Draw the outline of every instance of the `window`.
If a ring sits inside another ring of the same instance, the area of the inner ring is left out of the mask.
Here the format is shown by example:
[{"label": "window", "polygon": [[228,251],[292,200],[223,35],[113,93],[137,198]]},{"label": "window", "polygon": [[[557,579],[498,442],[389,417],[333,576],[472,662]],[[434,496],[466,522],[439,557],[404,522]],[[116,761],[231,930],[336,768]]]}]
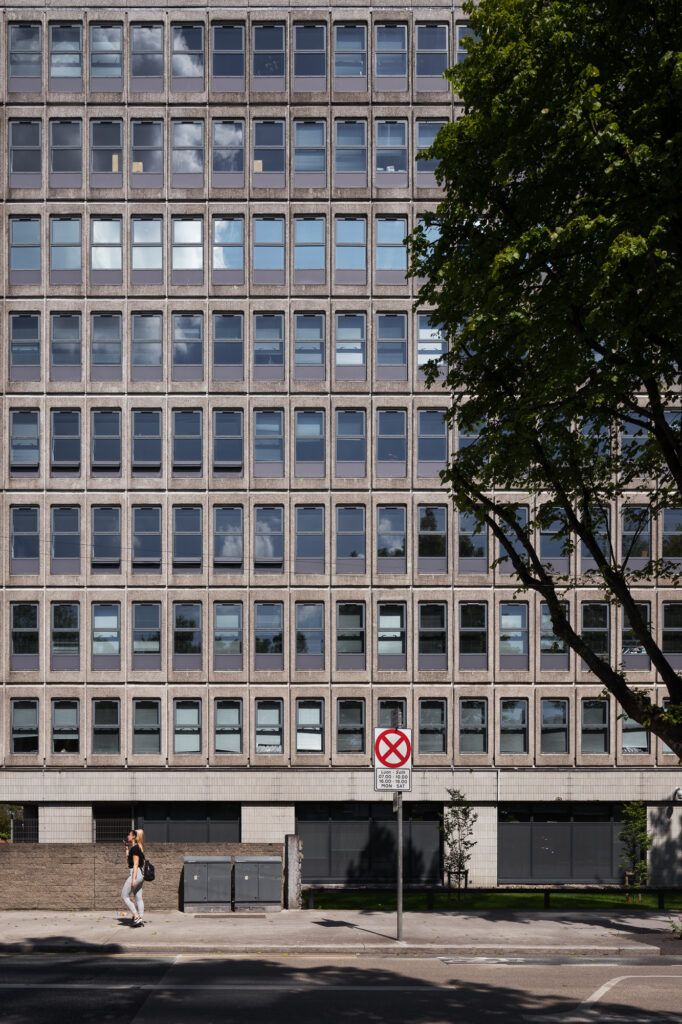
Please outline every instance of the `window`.
[{"label": "window", "polygon": [[324,284],[326,277],[325,217],[294,217],[294,284]]},{"label": "window", "polygon": [[312,670],[323,670],[325,666],[324,604],[320,602],[297,602],[295,606],[296,636],[296,667],[297,671]]},{"label": "window", "polygon": [[162,415],[161,410],[144,410],[132,410],[132,466],[133,474],[143,476],[158,475],[161,469],[162,453]]},{"label": "window", "polygon": [[202,532],[202,511],[201,506],[173,506],[173,572],[188,573],[200,572],[202,568],[203,537]]},{"label": "window", "polygon": [[528,669],[528,605],[521,602],[505,602],[500,604],[500,669]]},{"label": "window", "polygon": [[402,506],[377,506],[377,572],[384,573],[406,572],[406,508]]},{"label": "window", "polygon": [[285,90],[285,25],[264,22],[253,25],[252,86],[253,91],[280,92]]},{"label": "window", "polygon": [[337,699],[337,753],[365,753],[365,699]]},{"label": "window", "polygon": [[52,216],[50,220],[50,284],[81,284],[82,259],[81,238],[81,217],[56,217]]},{"label": "window", "polygon": [[91,359],[90,374],[91,380],[120,380],[122,375],[122,318],[120,314],[93,314],[91,318]]},{"label": "window", "polygon": [[285,122],[280,120],[256,120],[253,124],[253,187],[283,188],[285,183]]},{"label": "window", "polygon": [[419,379],[422,380],[426,379],[426,366],[432,362],[439,364],[439,372],[443,373],[447,370],[444,361],[448,351],[448,342],[442,325],[432,323],[430,314],[417,314],[417,364]]},{"label": "window", "polygon": [[39,469],[40,461],[40,422],[38,409],[10,409],[10,470],[13,475],[36,475]]},{"label": "window", "polygon": [[50,317],[50,378],[54,381],[69,381],[81,379],[82,367],[81,313],[74,313],[62,314],[52,313]]},{"label": "window", "polygon": [[256,699],[255,704],[255,754],[282,754],[284,749],[283,710],[283,701],[279,699]]},{"label": "window", "polygon": [[131,321],[131,376],[133,380],[160,380],[162,372],[163,338],[163,322],[161,314],[153,313],[133,313]]},{"label": "window", "polygon": [[36,671],[39,667],[39,604],[35,602],[11,602],[10,607],[10,630],[11,634],[10,667],[11,671]]},{"label": "window", "polygon": [[80,658],[80,603],[53,602],[51,606],[51,670],[78,670]]},{"label": "window", "polygon": [[420,754],[443,754],[447,752],[447,728],[446,723],[447,703],[445,699],[429,699],[419,699],[419,726],[418,749]]},{"label": "window", "polygon": [[405,314],[397,314],[379,313],[376,322],[377,335],[376,340],[376,380],[407,380],[407,318]]},{"label": "window", "polygon": [[650,753],[650,733],[638,722],[631,718],[624,712],[622,715],[622,731],[621,752],[624,754],[633,754],[638,755]]},{"label": "window", "polygon": [[121,412],[117,409],[94,409],[92,413],[92,446],[91,467],[92,473],[101,476],[115,476],[120,475],[121,460]]},{"label": "window", "polygon": [[212,185],[217,188],[244,188],[245,139],[244,120],[212,120]]},{"label": "window", "polygon": [[49,72],[50,80],[49,85],[50,91],[63,92],[80,92],[82,88],[83,56],[82,49],[82,26],[78,24],[51,24],[49,28]]},{"label": "window", "polygon": [[99,573],[119,573],[121,564],[121,511],[120,506],[92,506],[92,571]]},{"label": "window", "polygon": [[477,38],[470,28],[468,24],[458,24],[456,30],[456,63],[460,63],[466,59],[467,53],[466,45],[469,38],[473,39]]},{"label": "window", "polygon": [[364,409],[357,409],[336,409],[336,429],[335,472],[338,477],[366,477],[366,414]]},{"label": "window", "polygon": [[475,515],[469,512],[460,511],[459,515],[458,564],[459,571],[463,573],[472,572],[487,572],[489,559],[488,552],[488,536],[487,527],[479,523]]},{"label": "window", "polygon": [[621,514],[621,553],[623,564],[627,563],[628,568],[633,570],[645,567],[651,558],[651,534],[650,515],[648,506],[629,505],[623,508]]},{"label": "window", "polygon": [[324,699],[304,699],[298,698],[296,702],[296,753],[319,754],[324,753]]},{"label": "window", "polygon": [[9,38],[8,42],[9,56],[9,76],[8,91],[25,93],[42,91],[42,55],[41,26],[37,23],[20,22],[9,25]]},{"label": "window", "polygon": [[377,463],[376,468],[378,477],[405,477],[407,470],[406,458],[407,454],[406,414],[404,410],[391,409],[377,410]]},{"label": "window", "polygon": [[172,149],[171,156],[171,187],[184,189],[203,188],[204,180],[204,121],[183,121],[173,120],[171,128]]},{"label": "window", "polygon": [[325,379],[325,314],[305,313],[295,313],[294,318],[294,379],[300,381],[317,380],[321,381]]},{"label": "window", "polygon": [[378,24],[375,29],[375,86],[376,90],[403,91],[407,89],[407,30],[405,25],[395,24]]},{"label": "window", "polygon": [[335,165],[335,187],[340,188],[367,188],[367,123],[363,120],[337,120],[334,125],[336,134],[334,151]]},{"label": "window", "polygon": [[177,409],[172,411],[173,434],[172,443],[173,474],[179,476],[201,476],[203,459],[202,454],[202,413],[200,409]]},{"label": "window", "polygon": [[10,231],[10,284],[39,284],[41,280],[41,222],[40,217],[10,217],[9,223]]},{"label": "window", "polygon": [[255,506],[254,511],[254,568],[256,572],[282,572],[284,560],[284,510],[282,506]]},{"label": "window", "polygon": [[9,125],[9,143],[10,147],[9,164],[10,179],[9,184],[10,188],[40,188],[42,183],[42,122],[38,120],[10,120]]},{"label": "window", "polygon": [[80,723],[79,700],[52,699],[52,753],[57,755],[64,754],[79,754],[79,730]]},{"label": "window", "polygon": [[540,752],[544,754],[567,754],[569,750],[569,716],[568,699],[545,698],[540,700],[541,710],[541,729]]},{"label": "window", "polygon": [[122,187],[123,162],[122,157],[122,142],[123,128],[122,121],[116,120],[93,120],[90,124],[91,137],[90,142],[90,185],[95,188],[118,188]]},{"label": "window", "polygon": [[204,27],[199,24],[172,25],[171,84],[172,91],[193,92],[201,92],[204,88]]},{"label": "window", "polygon": [[551,566],[556,573],[569,573],[569,554],[567,549],[566,526],[565,514],[558,508],[548,508],[543,509],[545,516],[540,528],[540,558]]},{"label": "window", "polygon": [[92,704],[92,754],[112,755],[120,753],[120,699],[93,699]]},{"label": "window", "polygon": [[336,90],[350,92],[367,90],[367,48],[366,29],[365,25],[337,24],[334,27],[334,85]]},{"label": "window", "polygon": [[337,313],[335,317],[335,375],[337,380],[366,380],[367,353],[366,348],[366,314]]},{"label": "window", "polygon": [[202,605],[197,602],[175,602],[173,606],[173,669],[178,670],[200,670],[202,657]]},{"label": "window", "polygon": [[365,602],[359,602],[349,603],[345,602],[337,602],[337,623],[336,666],[337,670],[365,670]]},{"label": "window", "polygon": [[11,754],[37,754],[39,750],[39,699],[11,699]]},{"label": "window", "polygon": [[417,91],[447,91],[447,82],[442,78],[449,65],[448,52],[448,29],[446,24],[430,24],[416,25],[415,86]]},{"label": "window", "polygon": [[132,506],[132,565],[134,573],[157,573],[161,571],[162,549],[162,511],[161,506],[149,505]]},{"label": "window", "polygon": [[528,750],[528,699],[505,699],[500,701],[500,754],[526,754]]},{"label": "window", "polygon": [[154,670],[161,670],[161,604],[157,602],[132,602],[132,669],[137,670],[143,669]]},{"label": "window", "polygon": [[243,610],[241,602],[214,602],[214,670],[234,670],[241,671],[242,667],[243,647]]},{"label": "window", "polygon": [[51,513],[51,572],[56,575],[67,574],[79,574],[81,567],[80,552],[81,548],[80,525],[80,506],[52,506]]},{"label": "window", "polygon": [[325,441],[325,416],[323,410],[295,410],[295,437],[294,441],[295,453],[295,475],[299,477],[320,478],[324,476],[326,471]]},{"label": "window", "polygon": [[131,170],[130,183],[132,188],[147,188],[158,189],[163,187],[164,161],[164,134],[163,121],[143,120],[132,120],[131,125]]},{"label": "window", "polygon": [[173,703],[174,709],[174,753],[187,754],[200,753],[202,744],[201,729],[201,699],[175,699]]},{"label": "window", "polygon": [[325,564],[325,513],[324,506],[306,506],[295,507],[295,572],[299,574],[318,574],[324,572]]},{"label": "window", "polygon": [[285,280],[284,217],[259,217],[254,217],[253,226],[253,284],[284,284]]},{"label": "window", "polygon": [[243,472],[243,412],[239,410],[213,410],[213,473],[218,476],[241,476]]},{"label": "window", "polygon": [[199,313],[172,313],[172,379],[179,381],[197,381],[203,379],[203,315]]},{"label": "window", "polygon": [[120,670],[121,641],[120,610],[120,603],[93,603],[91,607],[92,621],[92,670]]},{"label": "window", "polygon": [[103,24],[92,24],[90,28],[90,81],[89,86],[91,92],[121,92],[123,88],[123,31],[121,25]]},{"label": "window", "polygon": [[487,602],[461,602],[459,606],[459,670],[478,669],[487,669],[488,634],[487,617]]},{"label": "window", "polygon": [[245,88],[245,45],[244,26],[240,24],[222,24],[212,23],[212,62],[211,66],[212,82],[212,89],[216,92],[243,92]]},{"label": "window", "polygon": [[377,121],[375,127],[376,132],[375,147],[375,183],[376,187],[401,188],[407,187],[408,181],[408,173],[407,168],[408,160],[407,121]]},{"label": "window", "polygon": [[677,560],[682,559],[682,508],[663,509],[662,530],[662,557]]},{"label": "window", "polygon": [[403,240],[407,234],[407,219],[403,217],[377,217],[376,222],[376,245],[375,256],[376,284],[406,284],[407,251]]},{"label": "window", "polygon": [[81,456],[81,417],[80,410],[66,410],[52,409],[51,414],[51,450],[50,467],[52,476],[80,476]]},{"label": "window", "polygon": [[[611,522],[610,509],[593,507],[589,509],[590,523],[597,547],[607,561],[611,561],[612,546],[611,537]],[[596,568],[597,564],[592,552],[582,540],[581,545],[581,569],[584,571]]]},{"label": "window", "polygon": [[[417,121],[417,140],[416,144],[417,154],[416,160],[417,186],[424,188],[437,188],[437,182],[435,174],[438,163],[438,159],[434,157],[426,158],[419,155],[432,146],[439,131],[447,122],[442,121]],[[420,314],[428,320],[428,315]],[[426,229],[427,238],[430,230]]]},{"label": "window", "polygon": [[299,120],[294,122],[294,186],[298,188],[323,188],[326,183],[326,121],[319,121]]},{"label": "window", "polygon": [[49,124],[50,130],[50,186],[60,188],[80,188],[82,184],[82,124],[80,120],[51,120]]},{"label": "window", "polygon": [[239,697],[232,699],[216,699],[214,706],[215,753],[238,754],[242,753],[242,737],[243,733],[242,712],[242,701]]},{"label": "window", "polygon": [[365,511],[364,506],[350,506],[338,505],[336,511],[336,571],[340,574],[365,573],[365,566],[366,541],[365,536]]},{"label": "window", "polygon": [[[213,284],[228,284],[243,283],[244,277],[244,221],[242,216],[225,218],[213,218],[212,274]],[[215,313],[214,318],[220,316]]]},{"label": "window", "polygon": [[402,603],[379,603],[377,610],[378,614],[377,639],[378,665],[378,671],[404,670],[407,666],[406,659],[406,605]]},{"label": "window", "polygon": [[284,471],[283,410],[255,410],[254,415],[254,476],[259,477],[283,477]]},{"label": "window", "polygon": [[254,638],[255,648],[254,669],[259,670],[282,670],[284,666],[283,659],[283,604],[279,602],[256,602],[254,608]]},{"label": "window", "polygon": [[581,754],[608,754],[610,750],[609,725],[609,702],[605,699],[586,698],[581,700]]},{"label": "window", "polygon": [[213,313],[213,343],[212,364],[214,380],[243,380],[244,372],[244,318],[242,313]]},{"label": "window", "polygon": [[[512,550],[523,559],[527,558],[526,550],[516,533],[505,523],[500,520],[500,525],[511,546]],[[527,506],[507,506],[507,510],[511,513],[523,533],[527,535],[529,522],[529,510]],[[499,568],[501,573],[512,574],[514,570],[511,558],[507,557],[506,548],[500,543],[499,547],[500,555]]]},{"label": "window", "polygon": [[[581,630],[581,637],[593,653],[600,658],[608,662],[610,658],[610,609],[607,602],[583,602],[581,606],[582,625]],[[583,662],[583,669],[587,668]]]},{"label": "window", "polygon": [[487,699],[483,698],[459,698],[459,748],[460,754],[486,754],[488,749]]},{"label": "window", "polygon": [[184,285],[203,283],[203,218],[172,217],[172,283]]},{"label": "window", "polygon": [[337,217],[335,221],[336,236],[335,245],[335,279],[338,284],[366,284],[366,219],[362,217]]},{"label": "window", "polygon": [[10,368],[10,381],[29,380],[36,381],[41,379],[41,364],[40,313],[11,313],[9,318]]},{"label": "window", "polygon": [[164,53],[163,24],[144,23],[131,26],[130,32],[131,52],[130,57],[131,79],[130,86],[132,92],[162,92],[164,83]]},{"label": "window", "polygon": [[674,668],[682,667],[682,601],[669,601],[662,604],[662,651]]},{"label": "window", "polygon": [[419,621],[418,652],[418,667],[420,671],[446,671],[448,666],[447,661],[447,605],[443,602],[420,602],[418,607]]},{"label": "window", "polygon": [[323,92],[326,88],[326,30],[323,24],[306,23],[294,25],[294,76],[293,87],[294,91]]},{"label": "window", "polygon": [[134,699],[133,704],[133,754],[141,755],[150,754],[160,754],[161,750],[160,699]]},{"label": "window", "polygon": [[418,506],[418,573],[443,573],[448,571],[447,507],[443,506]]},{"label": "window", "polygon": [[221,572],[241,572],[243,567],[244,544],[243,539],[243,509],[239,506],[214,506],[214,570]]},{"label": "window", "polygon": [[10,507],[10,574],[37,574],[40,569],[40,506],[26,505]]},{"label": "window", "polygon": [[277,381],[284,380],[284,318],[282,314],[271,314],[255,313],[254,318],[253,363],[254,379],[259,380]]},{"label": "window", "polygon": [[447,443],[447,426],[445,418],[446,409],[423,409],[417,411],[418,425],[417,466],[417,475],[435,477],[447,467],[448,458]]},{"label": "window", "polygon": [[[622,609],[621,656],[625,667],[633,670],[648,671],[650,667],[650,660],[645,648],[632,629],[626,610]],[[635,602],[635,607],[649,632],[651,628],[651,606],[649,602]]]},{"label": "window", "polygon": [[[131,225],[131,267],[133,284],[161,283],[163,275],[163,253],[162,218],[133,218]],[[161,314],[156,314],[158,321],[158,342],[161,342]],[[133,365],[161,365],[160,350],[158,362],[146,364],[142,363]],[[140,324],[143,322],[141,318],[149,314],[133,314],[140,319]]]},{"label": "window", "polygon": [[[567,642],[555,634],[548,604],[543,602],[540,606],[540,637],[541,669],[569,669],[569,652]],[[563,614],[568,618],[568,602],[560,602]]]},{"label": "window", "polygon": [[382,728],[386,728],[393,727],[400,728],[406,725],[407,721],[406,714],[406,701],[402,698],[384,698],[377,701],[377,727]]}]

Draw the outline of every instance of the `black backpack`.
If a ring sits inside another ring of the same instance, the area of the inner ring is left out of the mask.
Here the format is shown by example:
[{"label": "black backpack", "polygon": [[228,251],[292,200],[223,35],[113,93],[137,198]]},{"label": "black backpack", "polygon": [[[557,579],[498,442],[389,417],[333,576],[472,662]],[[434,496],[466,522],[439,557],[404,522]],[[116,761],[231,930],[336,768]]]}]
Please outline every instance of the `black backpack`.
[{"label": "black backpack", "polygon": [[155,880],[155,870],[153,864],[147,859],[145,859],[143,870],[143,880],[146,882],[150,882]]}]

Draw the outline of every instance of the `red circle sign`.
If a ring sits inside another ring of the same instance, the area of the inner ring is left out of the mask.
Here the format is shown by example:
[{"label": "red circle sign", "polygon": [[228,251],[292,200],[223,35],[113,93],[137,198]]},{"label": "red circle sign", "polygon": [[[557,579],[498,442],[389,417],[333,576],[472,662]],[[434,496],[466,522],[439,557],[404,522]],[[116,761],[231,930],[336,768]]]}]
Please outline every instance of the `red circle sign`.
[{"label": "red circle sign", "polygon": [[387,768],[401,768],[411,757],[411,745],[409,739],[405,733],[392,728],[385,730],[377,736],[375,743],[375,753],[378,763]]}]

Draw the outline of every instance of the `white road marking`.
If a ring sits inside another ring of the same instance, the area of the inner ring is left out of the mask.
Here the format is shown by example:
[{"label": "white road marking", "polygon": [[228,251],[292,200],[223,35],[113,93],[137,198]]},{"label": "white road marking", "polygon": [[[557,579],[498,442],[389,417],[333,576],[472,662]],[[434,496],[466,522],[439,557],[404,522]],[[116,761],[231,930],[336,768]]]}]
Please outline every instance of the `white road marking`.
[{"label": "white road marking", "polygon": [[597,990],[579,1004],[576,1010],[577,1013],[583,1008],[588,1008],[599,1000],[613,988],[620,983],[627,980],[646,978],[671,978],[682,979],[682,974],[639,974],[635,975],[627,975],[614,978],[600,986]]},{"label": "white road marking", "polygon": [[[563,1021],[567,1024],[580,1024],[584,1021],[592,1021],[596,1019],[591,1009],[605,995],[617,985],[623,981],[649,978],[660,979],[667,978],[682,980],[682,974],[662,974],[639,974],[619,976],[611,979],[603,984],[572,1010],[561,1014],[551,1015],[525,1015],[524,1019],[528,1021],[541,1022],[558,1022]],[[644,1014],[647,1021],[657,1018],[662,1021],[668,1019],[672,1022],[680,1017],[667,1017],[662,1013],[640,1009],[635,1010],[630,1007],[627,1020],[636,1022],[639,1014]],[[609,1017],[609,1021],[617,1018]]]}]

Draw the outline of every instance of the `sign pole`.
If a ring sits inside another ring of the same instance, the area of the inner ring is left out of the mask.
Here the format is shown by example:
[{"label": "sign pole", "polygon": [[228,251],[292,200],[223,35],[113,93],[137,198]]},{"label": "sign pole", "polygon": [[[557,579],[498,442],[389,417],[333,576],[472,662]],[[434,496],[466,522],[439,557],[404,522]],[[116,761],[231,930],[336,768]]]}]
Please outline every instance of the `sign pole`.
[{"label": "sign pole", "polygon": [[397,926],[397,941],[401,942],[403,937],[403,797],[402,790],[396,793],[397,815]]}]

